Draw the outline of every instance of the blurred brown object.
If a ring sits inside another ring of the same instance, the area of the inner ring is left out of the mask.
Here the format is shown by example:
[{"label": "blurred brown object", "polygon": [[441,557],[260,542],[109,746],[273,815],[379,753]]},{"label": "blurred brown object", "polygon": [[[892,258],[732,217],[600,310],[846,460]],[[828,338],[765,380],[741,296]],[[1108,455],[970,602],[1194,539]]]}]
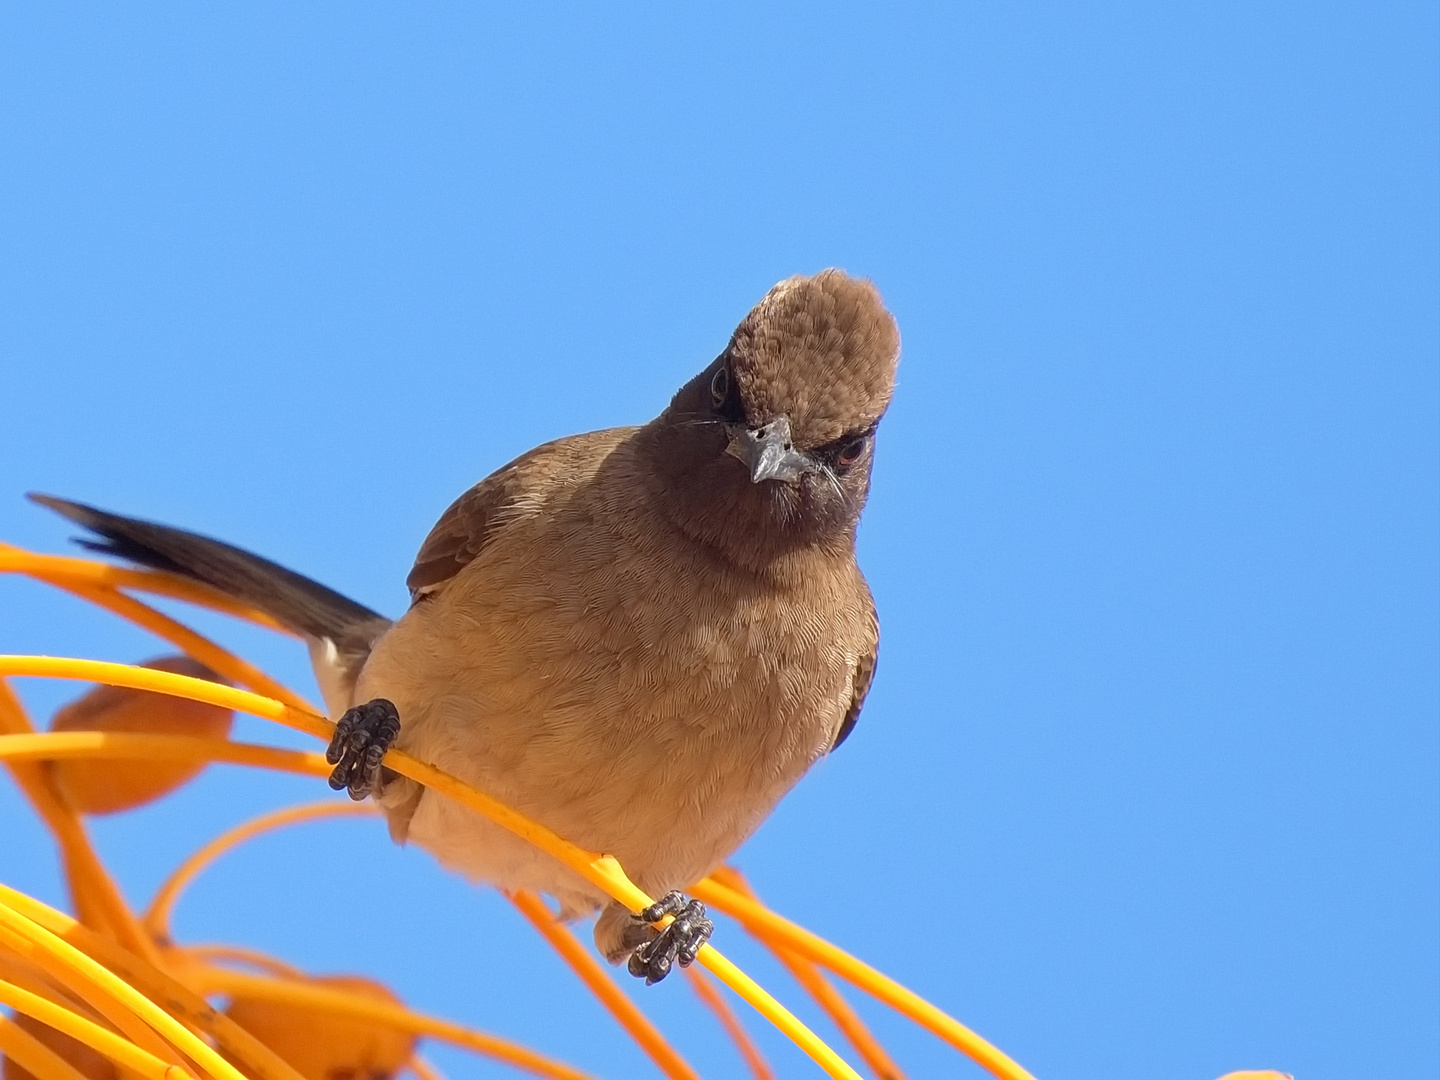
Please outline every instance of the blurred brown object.
[{"label": "blurred brown object", "polygon": [[[89,1080],[119,1080],[120,1074],[116,1065],[103,1055],[82,1043],[24,1014],[16,1014],[11,1018],[14,1024],[61,1057]],[[6,1055],[0,1075],[3,1080],[36,1080],[33,1074]]]},{"label": "blurred brown object", "polygon": [[[308,1080],[388,1080],[411,1059],[417,1037],[367,1020],[265,1000],[236,997],[225,1013],[282,1058]],[[340,975],[305,979],[309,985],[353,994],[391,1005],[403,1005],[402,1001],[383,985],[361,977]]]},{"label": "blurred brown object", "polygon": [[[100,686],[58,710],[49,725],[52,732],[96,731],[195,736],[226,738],[234,717],[230,710],[168,695],[122,687]],[[48,769],[63,795],[75,809],[88,814],[109,814],[146,804],[182,786],[205,768],[205,762],[75,758],[52,761]],[[214,671],[187,656],[168,656],[146,661],[142,667],[224,683]]]}]

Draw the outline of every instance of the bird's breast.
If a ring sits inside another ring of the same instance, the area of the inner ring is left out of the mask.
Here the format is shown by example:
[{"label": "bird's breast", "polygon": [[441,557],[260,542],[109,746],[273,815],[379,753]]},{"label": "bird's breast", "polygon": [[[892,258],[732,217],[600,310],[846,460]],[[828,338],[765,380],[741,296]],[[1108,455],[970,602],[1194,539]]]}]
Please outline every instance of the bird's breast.
[{"label": "bird's breast", "polygon": [[462,777],[583,845],[615,853],[627,867],[691,862],[698,874],[739,844],[825,749],[846,707],[864,619],[854,566],[791,576],[785,584],[734,570],[655,523],[609,527],[593,511],[543,514],[533,528],[516,528],[487,549],[444,590],[414,608],[383,637],[362,674],[357,698],[388,697],[400,708],[402,747]]}]

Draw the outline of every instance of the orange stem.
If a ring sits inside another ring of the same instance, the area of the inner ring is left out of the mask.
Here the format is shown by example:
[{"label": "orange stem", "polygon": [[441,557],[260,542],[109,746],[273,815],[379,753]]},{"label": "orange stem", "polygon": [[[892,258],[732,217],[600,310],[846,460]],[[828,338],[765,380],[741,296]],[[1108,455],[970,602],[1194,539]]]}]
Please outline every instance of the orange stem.
[{"label": "orange stem", "polygon": [[[77,912],[87,916],[91,924],[130,950],[158,965],[159,955],[152,940],[143,930],[120,890],[96,855],[80,816],[68,805],[48,774],[40,766],[8,762],[9,769],[18,787],[57,839]],[[19,736],[34,734],[34,729],[22,704],[4,679],[0,676],[0,731]]]},{"label": "orange stem", "polygon": [[195,1080],[194,1075],[184,1067],[161,1059],[124,1038],[64,1007],[0,980],[0,1002],[70,1036],[137,1074],[146,1080]]},{"label": "orange stem", "polygon": [[516,908],[540,933],[667,1077],[677,1080],[698,1080],[698,1074],[676,1051],[599,964],[591,954],[554,915],[539,896],[525,890],[506,894]]},{"label": "orange stem", "polygon": [[163,940],[169,939],[169,915],[180,895],[199,874],[219,857],[245,841],[261,834],[301,822],[326,817],[351,816],[374,816],[377,811],[373,806],[331,801],[290,807],[264,814],[236,826],[209,841],[190,856],[170,875],[157,891],[143,919],[143,924],[150,933]]},{"label": "orange stem", "polygon": [[0,902],[79,949],[87,956],[103,965],[153,1001],[163,1001],[167,1010],[183,1023],[210,1036],[226,1056],[240,1063],[253,1080],[303,1080],[295,1070],[233,1021],[169,974],[81,924],[71,917],[0,883]]},{"label": "orange stem", "polygon": [[185,961],[205,963],[213,961],[225,961],[242,964],[258,969],[278,978],[301,979],[306,977],[302,971],[260,951],[241,947],[215,944],[190,944],[172,947]]},{"label": "orange stem", "polygon": [[[766,938],[758,937],[761,944],[768,948],[833,1021],[880,1080],[905,1080],[905,1075],[852,1007],[814,963]],[[759,903],[758,897],[743,874],[733,867],[725,866],[711,875],[713,880],[729,886]]]},{"label": "orange stem", "polygon": [[198,966],[187,972],[187,979],[199,985],[205,993],[225,993],[252,999],[268,1000],[298,1008],[325,1011],[448,1042],[507,1063],[548,1080],[592,1080],[587,1074],[508,1040],[391,1004],[332,988],[247,974],[210,966]]},{"label": "orange stem", "polygon": [[79,758],[110,759],[177,760],[251,766],[314,776],[327,776],[333,769],[321,753],[298,751],[209,737],[102,731],[75,731],[0,735],[0,759],[11,763]]},{"label": "orange stem", "polygon": [[693,885],[690,891],[694,897],[737,919],[756,936],[781,945],[829,969],[918,1023],[958,1049],[1001,1080],[1033,1080],[1030,1074],[1000,1050],[918,995],[823,939],[766,908],[761,904],[710,878]]},{"label": "orange stem", "polygon": [[701,968],[693,966],[683,969],[694,992],[716,1017],[739,1051],[756,1080],[774,1080],[774,1073],[754,1042],[724,998],[719,994],[710,976]]},{"label": "orange stem", "polygon": [[66,583],[96,586],[109,589],[131,588],[191,603],[293,636],[293,632],[262,612],[239,603],[220,591],[176,574],[118,566],[87,559],[34,553],[0,542],[0,572],[15,572],[61,587]]},{"label": "orange stem", "polygon": [[0,1050],[7,1061],[11,1060],[39,1080],[88,1080],[75,1067],[9,1018],[0,1016]]},{"label": "orange stem", "polygon": [[80,598],[112,612],[169,642],[232,682],[296,708],[314,711],[304,699],[254,666],[181,623],[140,601],[112,589],[66,582],[62,579],[50,582]]},{"label": "orange stem", "polygon": [[[0,655],[0,674],[90,680],[154,691],[246,712],[328,739],[335,725],[321,716],[254,693],[172,673],[126,665],[70,658]],[[454,776],[393,748],[384,758],[386,766],[484,816],[546,852],[635,912],[654,902],[626,876],[622,867],[612,856],[588,852]],[[782,1031],[830,1075],[840,1080],[860,1080],[858,1072],[778,1001],[710,944],[699,952],[698,960]]]}]

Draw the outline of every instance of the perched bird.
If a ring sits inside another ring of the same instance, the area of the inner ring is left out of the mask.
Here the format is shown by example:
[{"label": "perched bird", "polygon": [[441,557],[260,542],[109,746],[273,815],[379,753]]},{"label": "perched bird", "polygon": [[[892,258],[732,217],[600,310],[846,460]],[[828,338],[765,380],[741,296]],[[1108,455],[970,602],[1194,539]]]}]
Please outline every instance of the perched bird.
[{"label": "perched bird", "polygon": [[[412,606],[394,622],[291,571],[218,541],[49,497],[31,496],[102,537],[85,545],[138,563],[192,576],[274,616],[306,637],[322,692],[338,726],[329,751],[333,786],[378,799],[396,841],[414,840],[453,870],[500,887],[548,892],[570,918],[603,907],[594,931],[598,949],[651,983],[692,960],[712,928],[701,906],[675,891],[711,872],[749,836],[811,765],[846,738],[855,724],[876,667],[879,621],[855,555],[856,527],[868,494],[876,429],[891,399],[900,343],[895,323],[871,283],[829,270],[778,283],[741,322],[724,350],[649,424],[576,435],[539,446],[484,479],[448,508],[423,543],[407,580]],[[586,849],[613,854],[640,888],[666,899],[636,917],[566,867],[495,824],[381,766],[391,744],[452,773]],[[678,916],[661,932],[649,925],[666,914]]]}]

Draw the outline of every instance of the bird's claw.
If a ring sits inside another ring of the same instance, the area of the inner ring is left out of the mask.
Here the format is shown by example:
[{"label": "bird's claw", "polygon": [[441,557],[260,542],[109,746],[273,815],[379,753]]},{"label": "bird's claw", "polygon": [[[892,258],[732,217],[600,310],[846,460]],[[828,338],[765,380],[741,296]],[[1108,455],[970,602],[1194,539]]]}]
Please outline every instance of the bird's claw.
[{"label": "bird's claw", "polygon": [[710,938],[714,927],[701,903],[673,891],[635,916],[636,922],[649,925],[668,915],[673,916],[673,921],[659,931],[654,938],[640,945],[632,952],[627,965],[631,975],[642,978],[650,985],[664,979],[676,961],[685,968],[695,961],[700,950]]},{"label": "bird's claw", "polygon": [[347,789],[351,798],[358,801],[375,791],[383,757],[393,744],[400,730],[400,721],[395,705],[382,697],[349,709],[338,722],[326,753],[326,761],[335,766],[329,778],[329,785],[336,790]]}]

